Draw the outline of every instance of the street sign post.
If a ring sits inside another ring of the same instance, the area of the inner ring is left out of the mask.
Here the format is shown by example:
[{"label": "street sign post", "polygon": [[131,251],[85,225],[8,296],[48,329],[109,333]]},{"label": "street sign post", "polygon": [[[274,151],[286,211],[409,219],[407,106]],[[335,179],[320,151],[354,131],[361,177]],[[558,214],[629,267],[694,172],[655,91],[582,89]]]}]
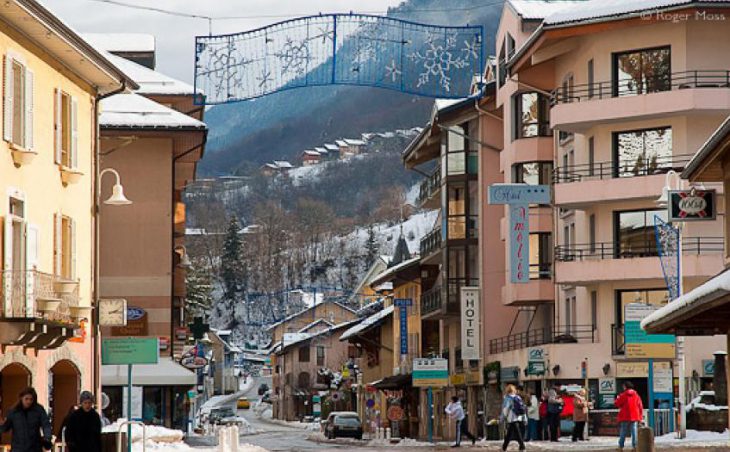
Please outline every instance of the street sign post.
[{"label": "street sign post", "polygon": [[550,186],[546,185],[508,184],[494,184],[488,187],[488,204],[509,205],[510,263],[510,275],[512,283],[528,283],[530,278],[529,251],[529,204],[550,204],[551,200]]},{"label": "street sign post", "polygon": [[433,412],[432,393],[433,387],[444,387],[448,385],[449,374],[448,373],[448,360],[443,358],[417,358],[413,360],[412,387],[427,387],[428,420],[427,425],[428,441],[433,443]]},{"label": "street sign post", "polygon": [[[157,364],[159,360],[159,343],[158,338],[142,338],[130,337],[128,338],[110,338],[102,340],[102,365],[127,365],[127,421],[131,421],[132,413],[132,375],[133,365]],[[131,423],[127,425],[127,451],[131,452],[132,446]]]}]

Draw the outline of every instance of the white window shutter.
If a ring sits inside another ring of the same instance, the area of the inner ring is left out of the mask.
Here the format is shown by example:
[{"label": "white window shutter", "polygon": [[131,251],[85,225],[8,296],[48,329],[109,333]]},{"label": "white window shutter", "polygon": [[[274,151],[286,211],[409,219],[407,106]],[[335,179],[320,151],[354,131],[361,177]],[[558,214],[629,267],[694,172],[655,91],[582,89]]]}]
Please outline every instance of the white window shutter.
[{"label": "white window shutter", "polygon": [[13,115],[13,64],[13,60],[9,55],[5,55],[4,62],[4,75],[3,120],[3,135],[5,141],[12,142]]},{"label": "white window shutter", "polygon": [[56,213],[54,215],[54,275],[60,275],[62,270],[62,218],[60,214]]},{"label": "white window shutter", "polygon": [[54,94],[54,162],[59,165],[62,164],[62,113],[62,105],[61,90],[56,87]]},{"label": "white window shutter", "polygon": [[6,215],[4,221],[3,266],[4,308],[5,316],[12,316],[12,285],[13,279],[12,275],[13,265],[13,221],[11,215]]},{"label": "white window shutter", "polygon": [[[25,316],[30,317],[34,316],[35,312],[34,299],[35,301],[34,290],[35,280],[33,272],[26,272],[25,283]],[[28,270],[33,270],[32,260],[33,260],[32,256],[36,240],[31,237],[31,232],[28,224],[24,220],[23,225],[23,232],[25,240],[26,268]]]},{"label": "white window shutter", "polygon": [[28,150],[33,149],[33,115],[34,105],[33,101],[34,91],[34,74],[32,70],[25,68],[25,94],[24,92],[25,100],[25,120],[24,124],[25,128],[24,133],[24,148]]},{"label": "white window shutter", "polygon": [[76,242],[76,227],[75,220],[71,219],[69,220],[70,226],[70,232],[69,230],[70,242],[71,242],[69,247],[71,256],[70,257],[71,268],[70,269],[70,276],[72,280],[77,280],[76,267]]},{"label": "white window shutter", "polygon": [[71,116],[70,120],[71,128],[71,146],[70,153],[71,153],[69,161],[72,168],[78,168],[78,103],[76,98],[72,96],[71,101]]}]

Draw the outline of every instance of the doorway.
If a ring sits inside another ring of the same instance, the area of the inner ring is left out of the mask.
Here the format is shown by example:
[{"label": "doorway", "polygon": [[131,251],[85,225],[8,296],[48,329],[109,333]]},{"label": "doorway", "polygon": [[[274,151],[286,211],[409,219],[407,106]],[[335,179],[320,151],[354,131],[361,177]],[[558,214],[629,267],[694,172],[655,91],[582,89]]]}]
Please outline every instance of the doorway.
[{"label": "doorway", "polygon": [[71,361],[65,360],[60,360],[50,369],[49,382],[51,387],[49,389],[49,411],[51,416],[52,426],[52,432],[61,438],[61,427],[65,418],[76,405],[78,400],[78,396],[80,391],[80,373],[77,368]]},{"label": "doorway", "polygon": [[[0,370],[0,407],[2,410],[2,414],[4,417],[17,402],[19,393],[25,388],[32,385],[31,373],[28,368],[18,363],[12,363]],[[11,434],[3,434],[0,438],[0,443],[5,444],[10,444]]]}]

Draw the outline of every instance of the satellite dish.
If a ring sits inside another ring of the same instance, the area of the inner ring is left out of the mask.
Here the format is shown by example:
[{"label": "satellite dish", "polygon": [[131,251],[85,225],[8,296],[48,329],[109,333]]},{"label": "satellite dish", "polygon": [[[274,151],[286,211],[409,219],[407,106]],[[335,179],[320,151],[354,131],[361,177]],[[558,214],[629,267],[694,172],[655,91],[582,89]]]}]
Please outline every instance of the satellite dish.
[{"label": "satellite dish", "polygon": [[102,392],[101,397],[101,406],[102,410],[107,409],[110,404],[110,400],[109,396],[106,393]]}]

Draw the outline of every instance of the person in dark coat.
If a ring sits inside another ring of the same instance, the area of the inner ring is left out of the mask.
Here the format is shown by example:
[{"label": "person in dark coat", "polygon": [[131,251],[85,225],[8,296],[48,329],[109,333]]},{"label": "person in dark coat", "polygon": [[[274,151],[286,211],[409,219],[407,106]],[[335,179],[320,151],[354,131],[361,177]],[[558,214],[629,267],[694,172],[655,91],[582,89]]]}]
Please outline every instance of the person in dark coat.
[{"label": "person in dark coat", "polygon": [[73,412],[67,419],[65,437],[69,452],[101,452],[101,440],[102,424],[100,416],[93,408],[94,397],[92,393],[88,391],[83,391],[80,395],[80,407]]},{"label": "person in dark coat", "polygon": [[13,452],[40,452],[44,450],[51,450],[52,446],[51,439],[51,425],[46,411],[37,401],[37,393],[31,386],[20,392],[18,402],[9,412],[6,418],[0,417],[0,433],[12,432],[11,448]]}]

